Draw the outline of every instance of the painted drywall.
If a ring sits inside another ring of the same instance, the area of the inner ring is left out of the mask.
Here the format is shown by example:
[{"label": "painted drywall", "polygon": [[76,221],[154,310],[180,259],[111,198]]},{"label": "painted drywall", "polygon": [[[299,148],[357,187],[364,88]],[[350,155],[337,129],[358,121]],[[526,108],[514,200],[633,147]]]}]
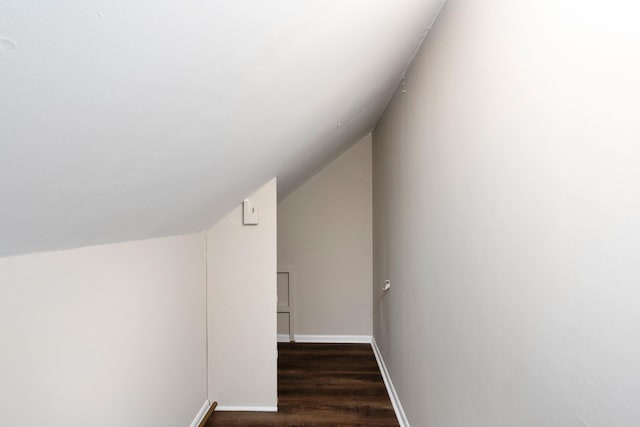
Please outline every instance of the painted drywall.
[{"label": "painted drywall", "polygon": [[[371,335],[372,327],[372,198],[371,163],[371,135],[367,135],[278,204],[278,263],[280,271],[293,271],[295,335]],[[281,334],[288,332],[282,329]]]},{"label": "painted drywall", "polygon": [[17,0],[3,0],[0,18],[0,215],[0,256],[204,231],[270,178],[279,175],[282,195],[308,177],[317,167],[356,139],[371,131],[421,40],[441,0],[350,0],[298,1],[287,0],[228,2],[201,0],[138,0],[135,4],[94,0],[69,0],[46,3]]},{"label": "painted drywall", "polygon": [[0,259],[0,336],[3,344],[0,353],[0,424],[8,426],[95,427],[167,427],[188,426],[207,398],[206,381],[205,238],[200,234],[21,256]]},{"label": "painted drywall", "polygon": [[277,179],[273,179],[249,198],[259,211],[259,225],[243,225],[242,205],[237,207],[207,232],[207,287],[209,400],[218,402],[220,408],[238,407],[253,408],[275,408],[277,404],[277,360],[276,313],[277,293],[276,289],[277,259]]},{"label": "painted drywall", "polygon": [[[399,90],[374,132],[374,333],[412,426],[426,427],[459,426],[637,426],[640,419],[640,286],[640,106],[639,5],[624,1],[477,1],[449,0],[409,70],[405,85]],[[386,276],[393,285],[385,296],[380,289]]]}]

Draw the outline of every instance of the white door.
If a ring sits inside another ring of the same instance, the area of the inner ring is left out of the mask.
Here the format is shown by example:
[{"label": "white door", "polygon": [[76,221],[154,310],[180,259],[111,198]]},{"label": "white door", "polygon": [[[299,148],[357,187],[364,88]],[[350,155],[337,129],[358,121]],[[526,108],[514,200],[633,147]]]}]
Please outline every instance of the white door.
[{"label": "white door", "polygon": [[278,342],[290,342],[294,341],[294,325],[293,300],[292,275],[290,271],[279,271],[277,274],[277,311],[278,333]]}]

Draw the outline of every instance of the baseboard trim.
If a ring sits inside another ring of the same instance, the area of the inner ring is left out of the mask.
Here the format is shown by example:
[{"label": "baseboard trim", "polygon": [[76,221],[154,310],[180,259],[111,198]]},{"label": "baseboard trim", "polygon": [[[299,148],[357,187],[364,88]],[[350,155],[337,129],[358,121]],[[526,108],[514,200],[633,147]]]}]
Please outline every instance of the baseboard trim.
[{"label": "baseboard trim", "polygon": [[301,343],[363,343],[370,344],[372,341],[372,336],[364,335],[295,335],[295,341]]},{"label": "baseboard trim", "polygon": [[399,423],[401,427],[410,427],[409,423],[396,391],[394,387],[390,376],[385,364],[384,360],[375,340],[375,337],[372,337],[371,344],[375,357],[381,372],[382,377],[391,401],[394,410]]},{"label": "baseboard trim", "polygon": [[206,400],[197,414],[193,420],[190,425],[190,427],[198,427],[204,416],[205,416],[211,405],[210,401]]},{"label": "baseboard trim", "polygon": [[278,412],[277,406],[217,406],[216,410],[220,412],[230,412],[228,411],[235,412]]},{"label": "baseboard trim", "polygon": [[277,342],[290,342],[290,336],[287,334],[278,334],[277,337]]}]

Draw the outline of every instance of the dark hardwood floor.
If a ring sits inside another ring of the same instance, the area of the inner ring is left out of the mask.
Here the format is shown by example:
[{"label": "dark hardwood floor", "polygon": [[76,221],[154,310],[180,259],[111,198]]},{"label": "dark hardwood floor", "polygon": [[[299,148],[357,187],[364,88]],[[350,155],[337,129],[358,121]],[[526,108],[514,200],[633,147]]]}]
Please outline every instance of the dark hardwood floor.
[{"label": "dark hardwood floor", "polygon": [[356,426],[399,427],[396,418],[370,345],[366,344],[288,344],[279,344],[278,374],[279,402],[279,413],[231,412],[214,412],[206,426],[286,427],[301,426],[327,427],[332,426]]}]

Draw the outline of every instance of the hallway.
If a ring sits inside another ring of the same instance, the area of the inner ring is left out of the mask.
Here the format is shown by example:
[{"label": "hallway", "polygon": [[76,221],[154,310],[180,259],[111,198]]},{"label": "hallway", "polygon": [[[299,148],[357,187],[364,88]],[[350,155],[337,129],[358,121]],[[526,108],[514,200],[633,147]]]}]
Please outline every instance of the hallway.
[{"label": "hallway", "polygon": [[279,413],[215,412],[206,426],[220,426],[270,427],[281,426],[379,426],[392,427],[399,426],[396,418],[370,344],[310,344],[280,343],[279,348],[278,375]]}]

